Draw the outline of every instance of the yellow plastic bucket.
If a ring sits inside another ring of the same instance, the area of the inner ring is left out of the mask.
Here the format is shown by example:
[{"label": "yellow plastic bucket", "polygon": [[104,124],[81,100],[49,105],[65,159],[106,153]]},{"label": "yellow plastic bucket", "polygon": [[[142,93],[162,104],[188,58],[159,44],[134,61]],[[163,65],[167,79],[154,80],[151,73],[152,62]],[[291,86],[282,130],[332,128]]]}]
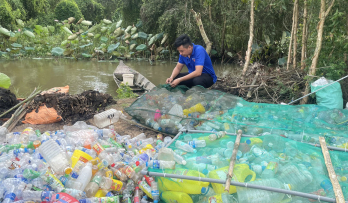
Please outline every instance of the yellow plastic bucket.
[{"label": "yellow plastic bucket", "polygon": [[88,161],[93,159],[90,155],[80,150],[75,150],[72,156],[71,157],[72,163],[72,167],[73,169],[76,163],[77,163],[80,158],[81,157],[82,157]]},{"label": "yellow plastic bucket", "polygon": [[171,191],[166,191],[162,193],[161,194],[161,198],[164,202],[169,203],[177,202],[180,203],[193,203],[192,199],[191,198],[187,193]]},{"label": "yellow plastic bucket", "polygon": [[[252,175],[252,177],[250,181],[254,181],[256,177],[256,173],[254,171],[250,170],[248,165],[246,164],[236,164],[234,167],[232,180],[240,182],[244,182],[247,177],[247,176]],[[210,172],[209,174],[209,178],[217,179],[226,180],[226,179],[228,172],[229,166],[228,166]],[[213,188],[216,194],[220,194],[224,193],[225,186],[224,184],[212,183]],[[229,194],[235,193],[237,192],[236,187],[237,186],[230,186],[230,189]]]}]

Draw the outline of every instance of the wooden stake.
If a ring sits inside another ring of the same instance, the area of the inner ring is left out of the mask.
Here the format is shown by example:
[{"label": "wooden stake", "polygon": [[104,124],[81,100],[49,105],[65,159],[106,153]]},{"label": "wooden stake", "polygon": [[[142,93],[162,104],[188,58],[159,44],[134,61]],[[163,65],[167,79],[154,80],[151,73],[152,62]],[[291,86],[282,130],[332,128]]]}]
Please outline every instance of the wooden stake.
[{"label": "wooden stake", "polygon": [[234,166],[236,160],[236,156],[238,151],[239,146],[242,133],[242,130],[238,130],[238,131],[234,147],[232,155],[231,154],[229,169],[226,181],[226,184],[225,191],[229,192],[230,188],[230,186],[231,180],[233,176],[233,172]]},{"label": "wooden stake", "polygon": [[331,182],[332,183],[337,203],[345,203],[345,202],[341,187],[340,186],[331,161],[330,155],[328,149],[326,145],[325,138],[323,137],[319,137],[319,139],[323,155],[325,160],[325,164],[327,168]]},{"label": "wooden stake", "polygon": [[253,86],[254,86],[257,79],[259,75],[259,71],[257,69],[257,72],[253,79],[251,86],[249,89],[248,94],[247,92],[247,97],[250,98],[251,96],[251,92],[253,88]]}]

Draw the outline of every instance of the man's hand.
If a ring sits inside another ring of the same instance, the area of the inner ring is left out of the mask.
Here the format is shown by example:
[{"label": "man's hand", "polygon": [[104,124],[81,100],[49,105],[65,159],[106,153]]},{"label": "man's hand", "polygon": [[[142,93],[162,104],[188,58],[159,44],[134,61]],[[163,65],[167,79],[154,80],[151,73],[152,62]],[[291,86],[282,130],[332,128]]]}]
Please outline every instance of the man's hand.
[{"label": "man's hand", "polygon": [[173,87],[173,88],[177,86],[181,81],[181,79],[179,78],[177,79],[176,79],[170,83],[171,87]]},{"label": "man's hand", "polygon": [[171,78],[167,78],[166,80],[166,84],[170,84],[173,80],[173,78],[169,77]]}]

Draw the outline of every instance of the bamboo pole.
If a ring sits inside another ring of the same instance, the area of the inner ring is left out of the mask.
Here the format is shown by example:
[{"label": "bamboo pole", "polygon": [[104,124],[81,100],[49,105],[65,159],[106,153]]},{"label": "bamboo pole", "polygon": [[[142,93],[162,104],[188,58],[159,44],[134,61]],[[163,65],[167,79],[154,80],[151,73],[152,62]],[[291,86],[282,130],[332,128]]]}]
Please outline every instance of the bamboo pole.
[{"label": "bamboo pole", "polygon": [[345,201],[342,191],[342,190],[337,179],[331,160],[329,152],[326,145],[325,138],[323,137],[319,137],[319,139],[323,155],[325,160],[325,164],[327,168],[331,182],[333,186],[334,194],[335,192],[336,202],[339,203],[344,203]]},{"label": "bamboo pole", "polygon": [[2,114],[0,116],[1,117],[5,115],[11,111],[15,109],[23,104],[28,101],[35,97],[35,96],[41,92],[42,91],[36,91],[38,92],[34,93],[35,94],[29,97],[23,101],[19,103]]},{"label": "bamboo pole", "polygon": [[231,154],[229,169],[226,181],[225,191],[228,191],[229,193],[230,188],[231,180],[233,176],[233,172],[234,166],[236,160],[236,156],[238,151],[239,146],[241,137],[242,135],[242,130],[238,130],[238,131],[234,147],[232,155]]}]

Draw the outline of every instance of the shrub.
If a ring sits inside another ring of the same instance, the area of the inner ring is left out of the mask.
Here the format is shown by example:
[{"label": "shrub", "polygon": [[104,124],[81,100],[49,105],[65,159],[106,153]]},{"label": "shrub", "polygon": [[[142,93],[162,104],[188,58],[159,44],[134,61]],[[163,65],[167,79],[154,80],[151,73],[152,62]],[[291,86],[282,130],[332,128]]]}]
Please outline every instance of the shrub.
[{"label": "shrub", "polygon": [[105,8],[101,5],[103,4],[98,3],[93,0],[75,0],[83,15],[86,20],[89,20],[93,21],[98,22],[103,19],[104,15],[104,10]]},{"label": "shrub", "polygon": [[23,5],[27,12],[27,19],[34,18],[36,18],[39,14],[43,14],[49,11],[50,6],[48,0],[21,0]]},{"label": "shrub", "polygon": [[83,16],[80,10],[75,1],[71,0],[63,0],[56,6],[55,11],[55,15],[58,20],[65,20],[69,18],[69,17],[73,17],[77,20],[78,20],[83,17]]},{"label": "shrub", "polygon": [[20,1],[22,0],[7,0],[7,1],[10,5],[12,9],[14,18],[17,19],[26,20],[27,15],[27,11],[26,11],[22,2]]},{"label": "shrub", "polygon": [[5,0],[0,0],[0,23],[3,27],[11,29],[10,28],[12,27],[11,24],[15,19],[12,12],[12,8],[10,4]]}]

